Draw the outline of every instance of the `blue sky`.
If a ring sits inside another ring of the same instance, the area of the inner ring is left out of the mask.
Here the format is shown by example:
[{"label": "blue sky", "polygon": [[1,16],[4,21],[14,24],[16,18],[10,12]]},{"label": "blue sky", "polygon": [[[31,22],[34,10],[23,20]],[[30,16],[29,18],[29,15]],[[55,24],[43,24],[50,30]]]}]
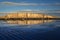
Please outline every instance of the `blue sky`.
[{"label": "blue sky", "polygon": [[[48,13],[48,10],[53,10],[53,11],[57,13],[57,12],[60,13],[60,5],[60,0],[0,0],[0,12],[15,12],[23,10],[22,11],[24,10],[29,11],[38,11],[43,10],[47,10]],[[59,10],[59,11],[54,11],[55,10]],[[51,13],[53,13],[52,11]],[[43,11],[43,12],[44,12],[45,11]]]}]

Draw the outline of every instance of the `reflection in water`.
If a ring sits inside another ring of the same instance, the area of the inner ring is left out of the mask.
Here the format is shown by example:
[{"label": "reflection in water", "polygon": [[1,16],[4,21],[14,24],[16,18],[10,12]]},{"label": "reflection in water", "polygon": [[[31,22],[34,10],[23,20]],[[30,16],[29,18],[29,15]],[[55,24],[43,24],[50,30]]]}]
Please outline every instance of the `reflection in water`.
[{"label": "reflection in water", "polygon": [[23,25],[27,25],[38,24],[42,24],[48,22],[52,22],[54,20],[8,20],[7,23],[10,24],[16,24]]}]

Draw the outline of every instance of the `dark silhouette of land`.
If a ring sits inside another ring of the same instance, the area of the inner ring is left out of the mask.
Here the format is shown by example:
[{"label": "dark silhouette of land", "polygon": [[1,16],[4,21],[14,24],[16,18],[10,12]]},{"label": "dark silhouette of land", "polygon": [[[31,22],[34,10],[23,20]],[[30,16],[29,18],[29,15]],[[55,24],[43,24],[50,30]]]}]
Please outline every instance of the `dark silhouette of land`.
[{"label": "dark silhouette of land", "polygon": [[6,18],[0,18],[0,20],[60,20],[60,18],[10,18],[4,19]]}]

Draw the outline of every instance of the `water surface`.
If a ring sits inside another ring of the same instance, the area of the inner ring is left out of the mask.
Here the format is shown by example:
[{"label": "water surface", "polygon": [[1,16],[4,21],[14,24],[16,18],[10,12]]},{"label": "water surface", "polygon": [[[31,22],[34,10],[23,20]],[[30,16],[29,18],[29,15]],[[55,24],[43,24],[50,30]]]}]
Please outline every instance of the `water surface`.
[{"label": "water surface", "polygon": [[47,22],[40,24],[27,25],[23,25],[15,24],[5,23],[8,21],[0,21],[0,40],[60,40],[60,20],[55,20],[51,22]]}]

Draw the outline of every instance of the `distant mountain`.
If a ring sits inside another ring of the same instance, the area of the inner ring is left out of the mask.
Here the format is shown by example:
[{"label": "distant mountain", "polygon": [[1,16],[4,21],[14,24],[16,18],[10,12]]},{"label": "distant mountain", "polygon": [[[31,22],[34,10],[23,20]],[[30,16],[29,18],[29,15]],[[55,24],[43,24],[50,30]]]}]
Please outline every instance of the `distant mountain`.
[{"label": "distant mountain", "polygon": [[26,12],[26,11],[21,12],[23,11],[20,12],[7,14],[6,17],[9,18],[44,18],[42,17],[47,18],[47,17],[50,18],[54,18],[54,16],[52,16],[40,13],[36,13],[29,11]]}]

